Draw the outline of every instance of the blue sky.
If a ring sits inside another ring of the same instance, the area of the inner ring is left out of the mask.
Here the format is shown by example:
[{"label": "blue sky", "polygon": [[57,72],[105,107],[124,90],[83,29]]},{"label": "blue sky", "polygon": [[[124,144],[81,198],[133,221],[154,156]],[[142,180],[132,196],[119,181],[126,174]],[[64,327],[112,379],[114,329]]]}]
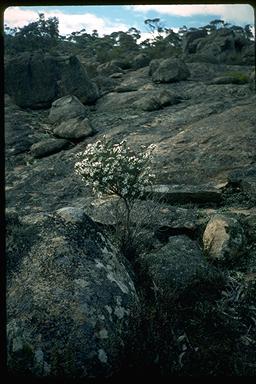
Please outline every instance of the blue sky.
[{"label": "blue sky", "polygon": [[65,35],[74,31],[78,31],[84,28],[90,33],[93,29],[97,29],[100,35],[108,34],[114,31],[127,31],[131,26],[141,30],[144,39],[148,37],[148,31],[144,23],[145,19],[158,17],[163,22],[164,26],[175,30],[184,25],[188,27],[198,27],[208,24],[211,20],[220,18],[230,23],[243,26],[247,24],[254,25],[254,17],[253,8],[247,4],[235,4],[179,5],[157,5],[137,5],[115,6],[57,6],[9,7],[5,12],[4,17],[4,21],[8,26],[15,27],[21,27],[32,21],[36,20],[40,12],[44,13],[46,17],[57,16],[59,20],[59,26],[60,34]]}]

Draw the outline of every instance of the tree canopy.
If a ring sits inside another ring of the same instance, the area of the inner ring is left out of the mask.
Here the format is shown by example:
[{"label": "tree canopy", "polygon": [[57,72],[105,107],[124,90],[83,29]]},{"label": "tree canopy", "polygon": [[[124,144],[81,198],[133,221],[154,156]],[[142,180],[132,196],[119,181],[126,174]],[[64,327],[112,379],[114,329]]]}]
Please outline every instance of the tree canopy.
[{"label": "tree canopy", "polygon": [[181,52],[182,43],[188,32],[192,32],[200,30],[205,30],[208,35],[224,28],[232,30],[235,35],[244,39],[249,40],[253,39],[252,28],[249,24],[244,27],[228,24],[223,20],[217,19],[213,20],[208,24],[199,28],[183,26],[176,32],[171,28],[166,27],[160,18],[147,19],[143,22],[151,34],[151,38],[141,41],[142,32],[133,26],[126,31],[118,31],[110,33],[109,35],[99,36],[98,32],[95,28],[90,34],[84,29],[79,31],[75,31],[66,36],[59,35],[59,21],[57,17],[53,17],[45,18],[44,14],[40,13],[37,20],[26,25],[20,28],[11,28],[5,25],[4,36],[5,49],[7,54],[13,54],[27,50],[56,50],[60,49],[77,54],[81,51],[89,57],[94,57],[101,62],[119,58],[125,58],[131,54],[138,52],[148,53],[153,58],[165,57],[176,54]]}]

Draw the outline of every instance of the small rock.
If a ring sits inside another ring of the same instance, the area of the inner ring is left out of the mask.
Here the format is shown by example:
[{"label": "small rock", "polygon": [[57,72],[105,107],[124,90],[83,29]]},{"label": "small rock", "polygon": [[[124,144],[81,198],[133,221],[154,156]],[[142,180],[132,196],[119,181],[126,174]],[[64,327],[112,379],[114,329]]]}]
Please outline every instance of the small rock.
[{"label": "small rock", "polygon": [[64,219],[65,221],[73,223],[81,223],[83,222],[85,217],[85,213],[83,209],[74,207],[64,207],[57,210],[56,213]]},{"label": "small rock", "polygon": [[244,252],[245,248],[245,242],[244,233],[243,229],[235,217],[230,217],[223,215],[218,214],[213,216],[207,225],[205,231],[203,235],[203,239],[204,249],[209,259],[221,261],[231,261],[236,259]]},{"label": "small rock", "polygon": [[62,149],[66,149],[69,145],[68,141],[64,139],[57,139],[51,138],[53,139],[49,139],[33,144],[30,149],[31,155],[36,158],[41,158],[58,152],[62,150]]},{"label": "small rock", "polygon": [[53,133],[57,136],[67,139],[73,139],[77,140],[79,139],[83,139],[88,136],[92,135],[93,131],[93,129],[90,124],[88,118],[83,118],[85,119],[78,117],[75,118],[67,120],[69,121],[64,121],[58,126],[54,129]]}]

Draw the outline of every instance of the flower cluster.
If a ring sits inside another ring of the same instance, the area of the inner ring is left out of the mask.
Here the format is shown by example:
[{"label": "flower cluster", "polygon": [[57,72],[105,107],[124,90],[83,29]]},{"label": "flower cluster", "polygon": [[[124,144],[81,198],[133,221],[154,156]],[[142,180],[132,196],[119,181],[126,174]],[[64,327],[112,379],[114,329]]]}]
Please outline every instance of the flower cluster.
[{"label": "flower cluster", "polygon": [[131,201],[140,196],[144,188],[152,184],[155,176],[150,170],[149,162],[151,153],[154,148],[153,144],[146,149],[143,145],[140,152],[136,153],[128,146],[125,140],[116,144],[111,141],[107,141],[105,137],[102,141],[98,141],[92,144],[88,144],[85,150],[77,155],[81,160],[75,163],[75,172],[81,176],[87,185],[91,186],[94,192],[100,194],[113,194],[119,196],[127,201]]}]

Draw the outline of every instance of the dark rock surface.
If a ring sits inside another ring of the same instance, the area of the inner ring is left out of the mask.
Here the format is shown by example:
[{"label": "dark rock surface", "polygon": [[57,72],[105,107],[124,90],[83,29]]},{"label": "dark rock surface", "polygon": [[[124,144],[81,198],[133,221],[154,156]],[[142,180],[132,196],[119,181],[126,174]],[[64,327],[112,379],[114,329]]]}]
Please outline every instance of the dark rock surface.
[{"label": "dark rock surface", "polygon": [[[23,253],[18,274],[9,278],[8,285],[7,309],[8,365],[15,372],[40,376],[91,377],[112,375],[124,360],[128,341],[136,329],[135,315],[138,315],[138,298],[133,282],[117,252],[99,231],[97,227],[86,215],[78,222],[71,222],[61,215],[43,215],[39,220],[34,215],[24,218],[23,227],[31,220],[40,240],[29,239],[32,244],[30,250]],[[24,234],[24,243],[28,240]]]},{"label": "dark rock surface", "polygon": [[206,36],[204,31],[188,32],[184,42],[183,48],[187,60],[198,61],[203,61],[211,63],[223,63],[232,64],[236,63],[242,65],[246,63],[253,65],[255,54],[254,42],[238,35],[233,31],[227,28],[222,28],[216,30],[209,35]]},{"label": "dark rock surface", "polygon": [[76,96],[70,95],[68,95],[56,100],[52,103],[49,115],[49,119],[50,123],[59,123],[63,121],[66,121],[73,118],[79,117],[83,118],[87,116],[88,112],[86,108],[85,107]]},{"label": "dark rock surface", "polygon": [[159,83],[168,83],[177,82],[182,80],[186,80],[189,77],[190,73],[188,68],[185,63],[180,60],[181,59],[169,58],[171,59],[166,59],[159,62],[159,66],[155,69],[153,71],[151,66],[152,79],[154,82]]},{"label": "dark rock surface", "polygon": [[235,261],[239,257],[243,257],[245,252],[245,239],[244,232],[242,227],[236,218],[219,214],[212,217],[206,227],[203,237],[204,248],[207,256],[213,260],[230,262]]},{"label": "dark rock surface", "polygon": [[5,92],[9,94],[14,100],[16,104],[24,108],[48,108],[54,100],[62,96],[72,94],[78,97],[83,103],[87,104],[93,103],[98,97],[98,90],[95,84],[89,78],[84,68],[76,56],[55,56],[39,52],[31,53],[25,52],[7,61],[5,69]]},{"label": "dark rock surface", "polygon": [[[235,77],[249,77],[254,71],[251,65],[228,65],[224,63],[210,63],[207,51],[205,62],[192,62],[200,50],[206,49],[202,36],[187,44],[189,49],[194,43],[195,51],[183,58],[190,75],[173,82],[154,82],[154,76],[166,60],[152,60],[148,66],[135,69],[126,63],[111,62],[102,68],[113,73],[99,76],[96,61],[91,63],[90,75],[100,88],[96,98],[90,97],[81,78],[86,60],[68,57],[36,54],[50,71],[41,94],[39,78],[29,85],[27,74],[28,54],[16,66],[22,70],[20,89],[11,81],[5,101],[5,172],[7,239],[8,364],[13,371],[39,375],[108,376],[131,363],[143,373],[152,367],[164,375],[232,374],[253,371],[255,325],[253,321],[255,302],[254,290],[256,265],[255,238],[256,169],[255,164],[255,97],[252,78],[249,83],[235,84],[227,75],[236,72]],[[144,200],[137,201],[131,216],[132,226],[148,236],[150,245],[135,261],[129,262],[111,245],[120,220],[113,215],[114,200],[97,199],[74,172],[76,154],[104,136],[119,142],[124,139],[136,152],[140,145],[154,145],[152,168],[156,174],[155,186]],[[217,215],[232,216],[243,234],[242,244],[237,247],[236,232],[232,231],[232,223],[223,224],[222,229],[230,229],[228,242],[234,258],[234,264],[217,263],[223,274],[221,282],[204,249],[203,241],[208,222]],[[49,117],[50,109],[24,110],[13,103],[23,101],[23,93],[29,102],[23,107],[51,107],[52,102],[65,95],[64,100],[73,102],[63,105],[51,124]],[[52,67],[56,69],[61,83],[50,82]],[[44,157],[34,157],[32,147],[44,151]],[[57,153],[47,150],[47,144],[60,146]],[[164,72],[171,74],[169,58]],[[90,91],[95,95],[95,87],[90,85]],[[229,40],[228,35],[217,38]],[[15,61],[7,63],[13,68]],[[176,305],[169,305],[174,298]],[[55,90],[48,88],[54,84]]]},{"label": "dark rock surface", "polygon": [[39,142],[32,145],[30,149],[31,155],[36,158],[39,158],[51,155],[52,154],[56,153],[68,147],[69,146],[69,142],[67,140],[50,138],[51,139],[44,140]]},{"label": "dark rock surface", "polygon": [[65,121],[61,122],[53,131],[54,134],[59,137],[72,140],[81,140],[93,134],[93,130],[92,126],[91,126],[88,118],[72,118]]},{"label": "dark rock surface", "polygon": [[210,275],[210,267],[205,260],[201,250],[196,243],[184,235],[179,236],[173,236],[169,238],[168,243],[158,250],[149,254],[144,257],[141,262],[143,266],[148,273],[151,279],[154,283],[157,290],[160,291],[160,295],[170,300],[179,297],[185,290],[192,289],[198,282],[207,280],[207,275]]}]

